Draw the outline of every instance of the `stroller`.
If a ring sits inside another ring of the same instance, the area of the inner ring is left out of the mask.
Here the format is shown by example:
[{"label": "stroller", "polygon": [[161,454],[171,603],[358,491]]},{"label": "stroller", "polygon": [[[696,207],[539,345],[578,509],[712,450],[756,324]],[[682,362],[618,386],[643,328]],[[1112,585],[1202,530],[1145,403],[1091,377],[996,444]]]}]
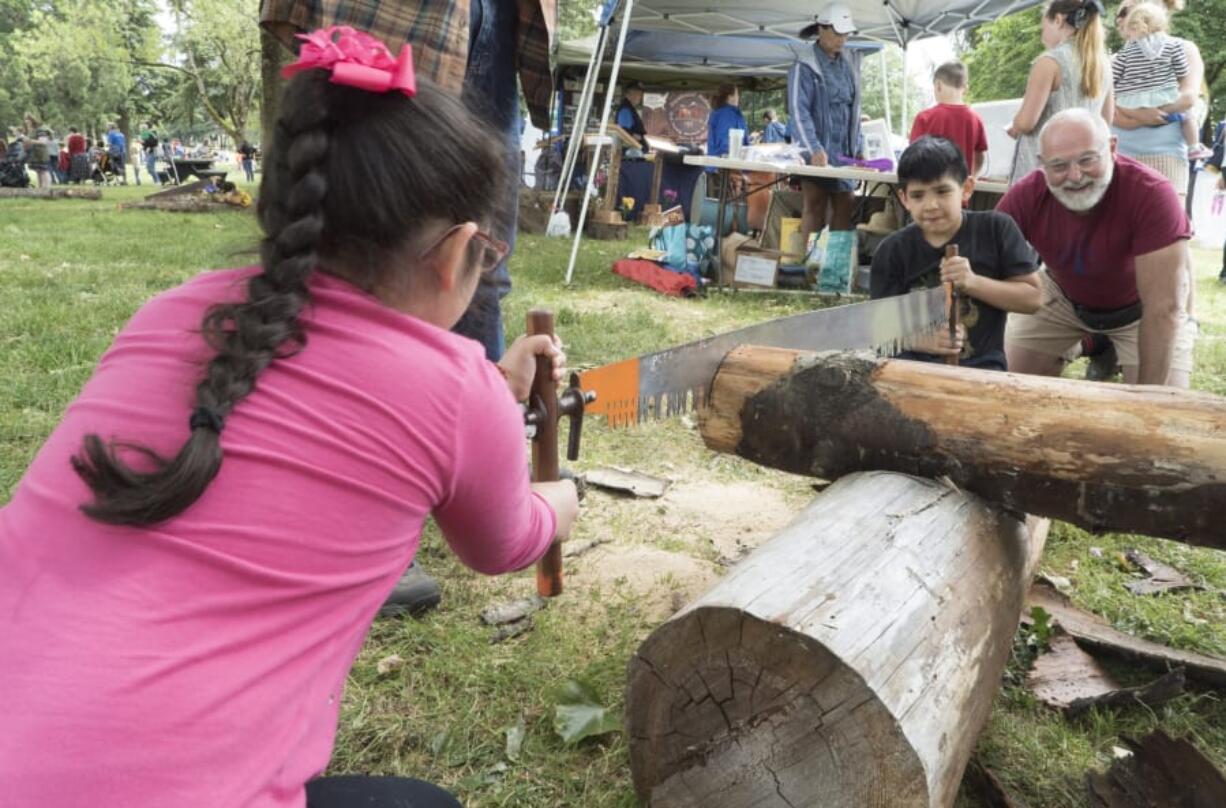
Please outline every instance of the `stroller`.
[{"label": "stroller", "polygon": [[104,147],[100,146],[93,150],[93,166],[89,179],[96,185],[118,185],[123,178],[118,173],[110,156]]},{"label": "stroller", "polygon": [[24,188],[30,186],[30,179],[26,167],[26,156],[24,147],[21,141],[14,141],[7,149],[4,155],[0,160],[0,187]]}]

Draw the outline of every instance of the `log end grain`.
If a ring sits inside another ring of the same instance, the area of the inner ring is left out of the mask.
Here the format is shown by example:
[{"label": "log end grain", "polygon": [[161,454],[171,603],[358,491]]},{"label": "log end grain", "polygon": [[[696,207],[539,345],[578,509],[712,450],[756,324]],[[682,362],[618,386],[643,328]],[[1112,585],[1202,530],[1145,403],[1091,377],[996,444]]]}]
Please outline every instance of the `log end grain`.
[{"label": "log end grain", "polygon": [[859,675],[816,641],[735,609],[703,606],[680,616],[652,636],[630,660],[627,717],[635,787],[642,803],[654,806],[813,806],[813,794],[820,794],[824,808],[930,805],[925,770],[898,722]]}]

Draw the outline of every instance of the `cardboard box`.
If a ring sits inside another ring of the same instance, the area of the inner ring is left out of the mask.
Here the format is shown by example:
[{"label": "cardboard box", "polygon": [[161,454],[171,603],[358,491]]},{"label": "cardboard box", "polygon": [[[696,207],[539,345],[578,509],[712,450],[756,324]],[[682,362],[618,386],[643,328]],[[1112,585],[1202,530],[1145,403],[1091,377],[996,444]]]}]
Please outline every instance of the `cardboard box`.
[{"label": "cardboard box", "polygon": [[736,251],[735,267],[732,280],[732,286],[740,288],[775,288],[777,283],[781,255],[780,251],[746,246],[743,246]]}]

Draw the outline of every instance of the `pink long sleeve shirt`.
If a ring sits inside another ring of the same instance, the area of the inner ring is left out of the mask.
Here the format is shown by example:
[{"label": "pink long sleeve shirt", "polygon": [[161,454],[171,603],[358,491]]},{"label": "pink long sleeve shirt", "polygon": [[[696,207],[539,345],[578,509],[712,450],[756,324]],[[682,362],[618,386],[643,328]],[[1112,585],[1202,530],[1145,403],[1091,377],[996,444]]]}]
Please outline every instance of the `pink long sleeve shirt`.
[{"label": "pink long sleeve shirt", "polygon": [[527,566],[544,553],[556,529],[553,511],[530,490],[521,415],[503,379],[474,343],[391,309],[346,283],[320,273],[312,281],[313,303],[304,315],[309,343],[299,354],[273,362],[225,422],[221,471],[200,499],[179,516],[152,528],[111,527],[88,520],[77,508],[91,496],[68,464],[87,432],[142,443],[170,456],[185,442],[199,368],[211,355],[197,329],[206,306],[223,299],[241,299],[250,268],[204,274],[151,300],[128,323],[35,459],[0,518],[0,803],[45,808],[85,804],[131,808],[266,808],[304,805],[304,783],[323,770],[331,754],[342,686],[374,615],[417,550],[424,519],[432,512],[453,549],[468,566],[491,575]]}]

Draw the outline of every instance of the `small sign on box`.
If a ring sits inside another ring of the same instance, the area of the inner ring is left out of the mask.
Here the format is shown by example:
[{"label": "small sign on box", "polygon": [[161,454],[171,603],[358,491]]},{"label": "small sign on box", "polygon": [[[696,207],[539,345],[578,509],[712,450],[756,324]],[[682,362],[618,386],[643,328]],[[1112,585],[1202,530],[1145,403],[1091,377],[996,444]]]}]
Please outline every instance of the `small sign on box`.
[{"label": "small sign on box", "polygon": [[776,288],[780,257],[779,251],[743,247],[737,250],[733,285],[739,287]]}]

